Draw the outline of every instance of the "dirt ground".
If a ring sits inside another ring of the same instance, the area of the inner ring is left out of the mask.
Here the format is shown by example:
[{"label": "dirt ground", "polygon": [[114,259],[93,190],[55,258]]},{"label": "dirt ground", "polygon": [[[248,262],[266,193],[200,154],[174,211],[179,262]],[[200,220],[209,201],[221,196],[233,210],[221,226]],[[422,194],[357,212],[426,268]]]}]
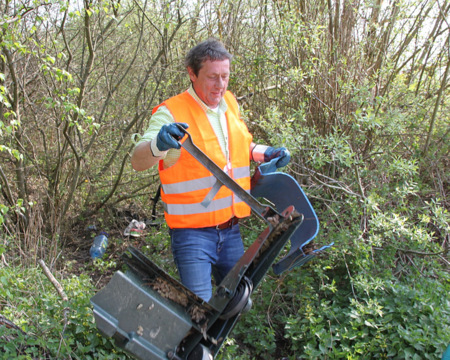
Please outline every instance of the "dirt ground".
[{"label": "dirt ground", "polygon": [[[114,273],[124,267],[121,257],[130,245],[140,250],[148,245],[148,237],[155,231],[159,230],[163,221],[163,217],[158,215],[156,219],[150,220],[151,215],[147,216],[142,212],[137,209],[127,209],[123,210],[113,209],[108,209],[100,216],[83,221],[78,221],[72,228],[69,235],[67,235],[63,250],[65,261],[69,262],[69,266],[64,266],[73,274],[88,274],[91,278],[94,285],[99,290],[107,284]],[[101,232],[106,232],[108,239],[108,245],[107,250],[103,259],[108,266],[94,266],[94,261],[90,256],[89,251],[95,236]],[[125,236],[124,231],[133,219],[145,222],[147,226],[140,237]]]}]

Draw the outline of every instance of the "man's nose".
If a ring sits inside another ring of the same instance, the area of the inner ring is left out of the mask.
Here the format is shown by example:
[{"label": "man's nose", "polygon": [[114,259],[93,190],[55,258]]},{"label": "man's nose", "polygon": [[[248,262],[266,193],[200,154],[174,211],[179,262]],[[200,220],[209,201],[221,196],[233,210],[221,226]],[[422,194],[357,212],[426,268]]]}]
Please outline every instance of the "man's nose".
[{"label": "man's nose", "polygon": [[225,83],[225,80],[221,77],[220,76],[216,82],[216,84],[219,88],[223,88]]}]

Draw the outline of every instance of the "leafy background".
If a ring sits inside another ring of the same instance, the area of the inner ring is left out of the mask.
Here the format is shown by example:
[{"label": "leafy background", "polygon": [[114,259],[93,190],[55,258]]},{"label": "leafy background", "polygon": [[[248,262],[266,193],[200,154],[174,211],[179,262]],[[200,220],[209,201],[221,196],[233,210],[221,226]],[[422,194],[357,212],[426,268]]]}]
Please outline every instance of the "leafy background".
[{"label": "leafy background", "polygon": [[[156,207],[156,219],[152,219],[153,199],[159,182],[156,169],[136,174],[128,162],[133,146],[132,137],[146,128],[153,106],[187,88],[189,82],[181,63],[188,48],[211,35],[221,39],[234,55],[230,88],[237,95],[244,118],[258,143],[289,147],[293,157],[286,171],[302,184],[322,223],[316,242],[318,246],[334,242],[334,248],[302,267],[280,277],[269,272],[253,297],[253,310],[240,320],[218,359],[440,359],[450,341],[449,212],[449,55],[450,27],[448,21],[449,1],[383,1],[223,0],[71,1],[7,0],[0,5],[0,228],[0,314],[16,326],[0,326],[1,354],[7,358],[90,359],[123,359],[127,356],[96,331],[89,300],[121,266],[120,254],[132,244],[176,277],[160,206]],[[110,244],[105,259],[93,262],[87,253],[95,233],[87,229],[92,225],[109,233]],[[138,240],[126,239],[122,232],[132,218],[157,222]],[[64,289],[68,300],[63,300],[37,265],[42,258]],[[243,223],[242,230],[247,246],[262,229],[252,217]]]}]

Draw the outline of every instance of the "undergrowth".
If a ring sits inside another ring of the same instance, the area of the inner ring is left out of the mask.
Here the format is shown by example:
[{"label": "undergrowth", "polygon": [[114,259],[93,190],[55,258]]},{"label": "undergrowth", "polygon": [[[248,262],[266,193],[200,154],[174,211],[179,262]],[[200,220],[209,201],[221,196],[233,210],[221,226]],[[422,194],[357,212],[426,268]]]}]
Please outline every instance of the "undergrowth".
[{"label": "undergrowth", "polygon": [[[307,359],[439,359],[450,341],[450,277],[445,268],[432,256],[421,256],[411,253],[406,256],[404,252],[390,248],[376,250],[379,228],[374,225],[368,237],[357,240],[357,228],[328,237],[334,240],[335,246],[302,267],[276,277],[270,270],[252,297],[253,305],[251,311],[243,316],[217,356],[218,360]],[[127,359],[128,355],[114,345],[114,341],[101,336],[95,326],[90,299],[97,291],[88,270],[97,270],[100,274],[117,267],[116,260],[108,255],[108,259],[85,265],[85,273],[71,274],[70,263],[62,272],[54,272],[70,301],[63,301],[40,268],[15,266],[0,268],[0,313],[21,329],[0,327],[1,355],[8,359]],[[177,275],[170,253],[167,228],[148,229],[142,251],[176,279]],[[244,223],[241,228],[247,246],[261,230],[257,222],[252,220]],[[331,223],[322,230],[324,234],[334,234]],[[407,232],[418,232],[417,228],[405,227],[401,236],[406,236]],[[389,226],[384,219],[381,223],[387,235]]]},{"label": "undergrowth", "polygon": [[125,354],[118,348],[114,346],[114,341],[101,336],[96,328],[91,305],[89,299],[95,294],[95,289],[90,278],[86,275],[82,274],[78,276],[73,275],[58,279],[69,300],[64,302],[40,268],[29,268],[15,267],[0,269],[0,313],[20,329],[0,325],[0,358],[5,359],[112,359],[126,358]]}]

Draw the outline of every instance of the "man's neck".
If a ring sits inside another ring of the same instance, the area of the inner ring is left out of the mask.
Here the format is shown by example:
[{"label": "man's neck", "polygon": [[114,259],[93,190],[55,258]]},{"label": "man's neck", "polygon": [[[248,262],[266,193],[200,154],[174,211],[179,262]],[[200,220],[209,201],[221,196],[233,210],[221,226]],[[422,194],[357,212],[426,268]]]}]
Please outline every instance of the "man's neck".
[{"label": "man's neck", "polygon": [[191,88],[195,94],[196,96],[196,100],[200,101],[206,108],[211,110],[217,113],[220,105],[220,102],[216,107],[212,108],[212,107],[207,105],[200,97],[197,93],[195,89],[191,83]]}]

